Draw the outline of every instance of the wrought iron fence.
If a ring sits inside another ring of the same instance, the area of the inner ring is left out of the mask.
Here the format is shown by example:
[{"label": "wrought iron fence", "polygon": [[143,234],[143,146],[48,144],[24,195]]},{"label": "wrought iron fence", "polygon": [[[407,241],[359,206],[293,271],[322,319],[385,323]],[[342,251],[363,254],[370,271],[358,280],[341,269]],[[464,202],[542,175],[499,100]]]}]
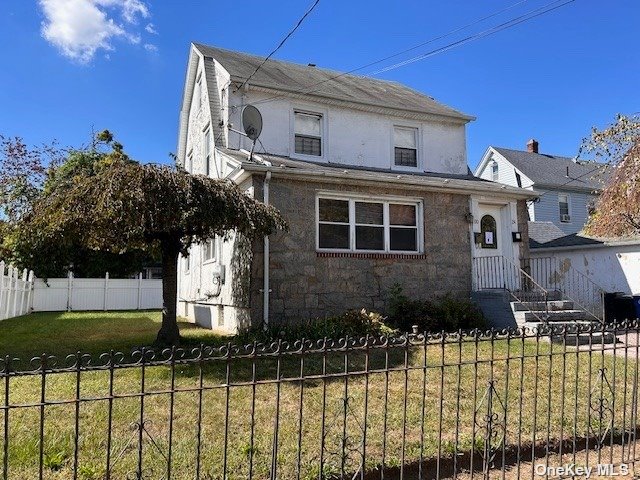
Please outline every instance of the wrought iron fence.
[{"label": "wrought iron fence", "polygon": [[283,479],[534,478],[553,476],[554,467],[573,464],[622,473],[635,470],[638,423],[639,322],[616,325],[565,325],[500,331],[410,334],[398,337],[371,337],[286,343],[209,346],[158,351],[142,348],[127,355],[112,351],[96,357],[79,352],[61,359],[44,354],[25,363],[8,356],[0,360],[1,478],[162,479]]}]

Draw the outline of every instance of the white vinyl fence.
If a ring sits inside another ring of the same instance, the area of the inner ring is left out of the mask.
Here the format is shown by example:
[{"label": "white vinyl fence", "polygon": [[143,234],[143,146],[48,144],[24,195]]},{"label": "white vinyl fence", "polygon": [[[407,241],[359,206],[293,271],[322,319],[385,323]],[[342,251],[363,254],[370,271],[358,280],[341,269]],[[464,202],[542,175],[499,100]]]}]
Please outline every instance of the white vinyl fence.
[{"label": "white vinyl fence", "polygon": [[28,272],[26,269],[21,272],[16,268],[10,265],[6,265],[3,260],[0,264],[0,320],[11,318],[29,313],[30,309],[33,281],[33,271]]},{"label": "white vinyl fence", "polygon": [[66,278],[35,279],[33,289],[33,297],[32,310],[36,312],[41,311],[78,311],[101,310],[134,310],[157,309],[162,308],[162,280],[154,279],[143,279],[141,274],[136,279],[111,279],[107,273],[104,278],[76,278],[71,274]]}]

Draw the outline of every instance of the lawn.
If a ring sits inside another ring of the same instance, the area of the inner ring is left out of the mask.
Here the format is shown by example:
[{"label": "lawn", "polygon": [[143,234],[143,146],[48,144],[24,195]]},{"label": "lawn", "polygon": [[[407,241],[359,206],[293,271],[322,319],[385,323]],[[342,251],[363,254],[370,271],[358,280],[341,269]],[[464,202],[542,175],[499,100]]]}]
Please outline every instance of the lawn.
[{"label": "lawn", "polygon": [[[521,457],[531,459],[533,442],[538,446],[562,438],[571,440],[606,432],[609,423],[595,423],[590,395],[592,391],[616,406],[612,413],[617,431],[631,428],[633,384],[637,385],[637,362],[617,357],[518,340],[442,345],[436,342],[425,346],[371,350],[367,363],[362,353],[351,353],[346,361],[343,351],[330,354],[324,366],[321,355],[307,354],[302,367],[299,356],[282,356],[279,367],[280,386],[267,382],[279,376],[276,358],[207,361],[203,366],[177,366],[174,379],[176,388],[186,390],[204,386],[205,391],[183,391],[171,396],[172,371],[168,365],[146,367],[144,380],[145,398],[141,458],[139,452],[140,436],[131,426],[140,420],[140,396],[113,399],[111,451],[112,478],[128,478],[141,460],[144,478],[162,478],[167,465],[169,428],[172,427],[171,478],[206,478],[249,478],[269,478],[271,469],[277,469],[275,478],[318,478],[321,455],[325,478],[336,478],[344,472],[356,472],[362,462],[362,445],[366,443],[365,466],[378,479],[380,466],[397,467],[404,462],[411,469],[423,457],[426,470],[433,473],[439,456],[443,472],[455,461],[459,469],[469,466],[468,456],[473,450],[477,466],[484,433],[483,427],[490,394],[497,423],[506,425],[506,446],[523,445]],[[125,352],[134,347],[151,344],[160,321],[157,312],[41,314],[0,322],[0,353],[28,358],[46,351],[61,357],[78,350],[96,355],[114,348]],[[10,378],[10,404],[25,406],[11,409],[9,416],[9,479],[37,478],[39,449],[38,430],[40,415],[41,377]],[[104,479],[109,425],[108,400],[79,402],[79,479]],[[76,403],[45,406],[44,479],[72,478]],[[47,402],[75,399],[76,373],[48,375],[44,393]],[[82,373],[79,398],[95,398],[109,395],[109,371]],[[115,370],[113,395],[120,396],[141,392],[141,368]],[[202,342],[221,345],[230,340],[182,323],[188,349]],[[297,380],[301,372],[308,377],[322,373],[339,374],[346,366],[353,376]],[[252,377],[265,382],[251,386]],[[2,389],[0,406],[7,402]],[[604,367],[606,379],[597,376]],[[5,431],[0,423],[0,441]]]}]

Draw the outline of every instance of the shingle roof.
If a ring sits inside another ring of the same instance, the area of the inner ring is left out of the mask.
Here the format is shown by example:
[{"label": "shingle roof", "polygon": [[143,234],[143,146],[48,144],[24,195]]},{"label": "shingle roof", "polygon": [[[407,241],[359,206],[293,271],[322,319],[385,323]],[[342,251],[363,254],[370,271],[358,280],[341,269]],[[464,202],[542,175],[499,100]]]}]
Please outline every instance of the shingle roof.
[{"label": "shingle roof", "polygon": [[[601,189],[609,171],[604,164],[593,162],[576,162],[571,158],[510,149],[499,147],[491,147],[534,182],[538,186],[561,187],[583,189],[591,191]],[[567,167],[569,174],[567,178]]]},{"label": "shingle roof", "polygon": [[[426,114],[442,115],[467,122],[475,118],[438,102],[432,98],[397,82],[388,81],[346,74],[331,70],[269,59],[251,79],[250,84],[278,90],[352,102]],[[195,47],[204,55],[214,58],[227,70],[235,81],[245,81],[263,61],[262,57],[194,43]]]},{"label": "shingle roof", "polygon": [[578,233],[567,235],[554,224],[551,222],[536,222],[528,221],[529,241],[530,249],[554,247],[582,246],[587,245],[595,245],[604,244],[604,242],[595,238],[584,236]]}]

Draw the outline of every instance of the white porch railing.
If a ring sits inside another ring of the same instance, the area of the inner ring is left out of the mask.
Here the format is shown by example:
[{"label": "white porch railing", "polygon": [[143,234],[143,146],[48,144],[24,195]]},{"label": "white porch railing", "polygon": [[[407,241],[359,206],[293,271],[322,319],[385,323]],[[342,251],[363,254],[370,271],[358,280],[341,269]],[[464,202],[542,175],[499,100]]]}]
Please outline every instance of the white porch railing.
[{"label": "white porch railing", "polygon": [[25,269],[21,272],[16,268],[2,261],[0,264],[0,320],[16,317],[29,313],[31,305],[34,278],[33,271],[28,271]]}]

